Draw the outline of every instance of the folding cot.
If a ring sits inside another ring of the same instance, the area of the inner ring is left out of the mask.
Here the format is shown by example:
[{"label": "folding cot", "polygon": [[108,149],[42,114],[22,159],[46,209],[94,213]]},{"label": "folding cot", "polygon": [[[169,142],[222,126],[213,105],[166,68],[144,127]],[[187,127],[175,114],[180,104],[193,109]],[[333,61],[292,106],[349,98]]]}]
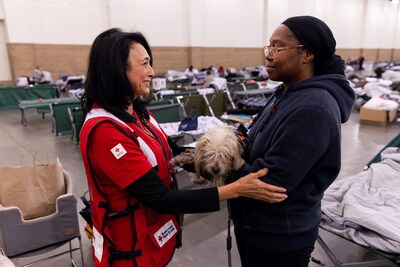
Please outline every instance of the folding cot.
[{"label": "folding cot", "polygon": [[[78,99],[74,98],[50,98],[46,99],[23,100],[19,101],[18,107],[19,107],[21,114],[21,124],[25,125],[26,127],[26,123],[25,110],[30,109],[37,109],[37,112],[42,114],[42,115],[44,119],[44,114],[47,113],[54,111],[53,109],[52,111],[52,106],[58,105],[60,106],[72,104],[75,105],[80,102]],[[66,109],[63,109],[65,112],[66,114]],[[53,117],[54,117],[54,113],[53,112]]]},{"label": "folding cot", "polygon": [[192,95],[188,96],[177,96],[176,99],[179,103],[183,104],[185,111],[188,116],[192,116],[195,114],[202,115],[206,115],[210,112],[206,104],[202,95]]},{"label": "folding cot", "polygon": [[71,123],[72,130],[71,139],[72,141],[75,137],[76,141],[76,143],[79,144],[80,140],[79,133],[80,135],[80,131],[84,122],[84,118],[83,111],[82,107],[78,106],[74,107],[68,107],[67,109]]},{"label": "folding cot", "polygon": [[245,91],[247,90],[245,85],[243,84],[245,83],[238,83],[228,82],[227,85],[228,89],[228,93],[229,93],[231,98],[233,102],[236,102],[241,99],[234,93],[236,92],[240,92]]},{"label": "folding cot", "polygon": [[46,99],[59,97],[58,96],[57,86],[50,84],[46,84],[44,85],[39,85],[23,87],[24,86],[2,87],[0,85],[0,109],[10,109],[17,108],[20,101],[29,100]]},{"label": "folding cot", "polygon": [[199,93],[197,91],[193,90],[186,91],[170,90],[174,92],[171,94],[164,94],[162,93],[166,90],[159,90],[155,95],[156,99],[165,100],[170,100],[174,101],[176,98],[177,97],[181,96],[185,96],[198,95]]},{"label": "folding cot", "polygon": [[45,114],[51,112],[49,105],[52,101],[56,101],[59,99],[55,98],[57,99],[51,98],[53,99],[29,100],[25,100],[19,101],[19,107],[21,114],[21,122],[25,127],[27,122],[25,115],[25,110],[27,109],[31,109],[35,108],[39,114],[40,113],[41,113],[43,118],[44,118]]},{"label": "folding cot", "polygon": [[380,259],[345,263],[337,258],[332,248],[319,236],[317,241],[334,265],[326,265],[315,259],[313,261],[324,266],[388,266],[390,261],[400,267],[400,226],[399,222],[400,212],[400,134],[398,134],[368,163],[364,171],[358,174],[335,181],[325,193],[322,203],[322,219],[320,227],[328,232],[362,247],[381,256]]},{"label": "folding cot", "polygon": [[206,115],[219,117],[226,112],[229,105],[231,104],[228,97],[227,92],[223,91],[219,92],[214,93],[197,95],[181,96],[176,97],[178,103],[182,103],[184,108],[187,115],[191,116],[195,114],[206,116]]},{"label": "folding cot", "polygon": [[79,99],[69,98],[60,98],[59,101],[54,102],[50,103],[50,107],[52,111],[53,117],[53,126],[52,130],[56,135],[71,134],[73,131],[69,113],[68,112],[68,108],[80,107],[81,105],[80,101]]},{"label": "folding cot", "polygon": [[183,116],[181,105],[178,103],[172,103],[168,104],[164,104],[158,105],[155,104],[148,106],[148,110],[153,114],[159,124],[160,123],[175,122],[180,121]]},{"label": "folding cot", "polygon": [[203,96],[207,105],[212,109],[213,113],[214,116],[219,117],[223,115],[227,110],[229,105],[234,106],[233,102],[231,102],[230,96],[227,91],[221,91],[210,94],[207,94]]}]

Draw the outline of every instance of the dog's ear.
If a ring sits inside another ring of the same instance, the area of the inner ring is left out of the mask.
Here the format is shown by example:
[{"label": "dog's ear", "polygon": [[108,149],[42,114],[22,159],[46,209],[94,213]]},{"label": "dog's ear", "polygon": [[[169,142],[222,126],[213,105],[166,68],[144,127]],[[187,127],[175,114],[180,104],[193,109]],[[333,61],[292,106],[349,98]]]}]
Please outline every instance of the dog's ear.
[{"label": "dog's ear", "polygon": [[195,169],[197,177],[199,178],[201,177],[200,162],[199,160],[195,160]]},{"label": "dog's ear", "polygon": [[238,141],[235,151],[235,153],[233,157],[233,169],[236,170],[240,169],[244,163],[244,159],[242,157],[243,150],[242,145]]},{"label": "dog's ear", "polygon": [[242,159],[240,156],[236,156],[234,159],[233,168],[235,170],[237,170],[241,168],[244,163],[243,157]]},{"label": "dog's ear", "polygon": [[194,163],[196,174],[199,178],[201,175],[200,165],[201,159],[202,150],[203,150],[205,146],[206,140],[200,138],[196,145],[194,153],[195,161],[195,165]]}]

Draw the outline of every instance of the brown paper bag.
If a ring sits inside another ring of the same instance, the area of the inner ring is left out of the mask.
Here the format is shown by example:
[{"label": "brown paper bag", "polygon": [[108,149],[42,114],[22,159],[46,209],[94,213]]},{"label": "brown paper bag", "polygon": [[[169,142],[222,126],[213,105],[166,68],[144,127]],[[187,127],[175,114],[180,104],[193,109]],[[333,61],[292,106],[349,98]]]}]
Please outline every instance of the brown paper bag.
[{"label": "brown paper bag", "polygon": [[21,211],[24,219],[31,219],[49,215],[55,212],[56,208],[56,201],[57,197],[65,193],[62,164],[58,162],[53,164],[48,164],[48,156],[47,159],[47,164],[40,165],[36,163],[37,152],[33,157],[33,164],[30,166],[26,166],[0,167],[0,203],[4,206],[17,206]]}]

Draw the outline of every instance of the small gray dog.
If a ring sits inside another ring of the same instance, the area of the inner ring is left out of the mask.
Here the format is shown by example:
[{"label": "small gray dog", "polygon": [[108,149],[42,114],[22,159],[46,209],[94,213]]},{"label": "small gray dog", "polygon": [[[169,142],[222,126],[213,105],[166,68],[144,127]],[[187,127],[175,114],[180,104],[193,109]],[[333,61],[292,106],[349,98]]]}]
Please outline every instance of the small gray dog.
[{"label": "small gray dog", "polygon": [[220,186],[226,183],[226,178],[230,175],[232,170],[238,170],[244,163],[242,156],[244,149],[244,145],[241,137],[243,136],[232,126],[220,126],[210,130],[200,137],[194,149],[188,150],[175,157],[171,161],[171,163],[177,166],[192,165],[194,161],[194,170],[196,173],[196,177],[192,177],[194,183],[201,184],[209,182],[214,186]]},{"label": "small gray dog", "polygon": [[225,184],[226,178],[230,175],[232,170],[237,170],[245,163],[241,156],[243,152],[243,147],[236,131],[233,126],[221,126],[212,129],[199,138],[194,151],[195,164],[195,168],[197,176],[197,179],[201,181],[202,177],[210,181],[213,186],[219,186]]}]

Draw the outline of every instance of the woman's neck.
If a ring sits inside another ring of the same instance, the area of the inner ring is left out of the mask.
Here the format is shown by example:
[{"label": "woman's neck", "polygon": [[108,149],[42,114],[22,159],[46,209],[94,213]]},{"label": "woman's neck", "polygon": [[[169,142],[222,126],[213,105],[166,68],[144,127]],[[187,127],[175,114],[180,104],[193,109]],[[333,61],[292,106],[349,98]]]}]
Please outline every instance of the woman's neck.
[{"label": "woman's neck", "polygon": [[134,111],[133,106],[133,104],[130,104],[126,110],[130,115],[133,115]]}]

